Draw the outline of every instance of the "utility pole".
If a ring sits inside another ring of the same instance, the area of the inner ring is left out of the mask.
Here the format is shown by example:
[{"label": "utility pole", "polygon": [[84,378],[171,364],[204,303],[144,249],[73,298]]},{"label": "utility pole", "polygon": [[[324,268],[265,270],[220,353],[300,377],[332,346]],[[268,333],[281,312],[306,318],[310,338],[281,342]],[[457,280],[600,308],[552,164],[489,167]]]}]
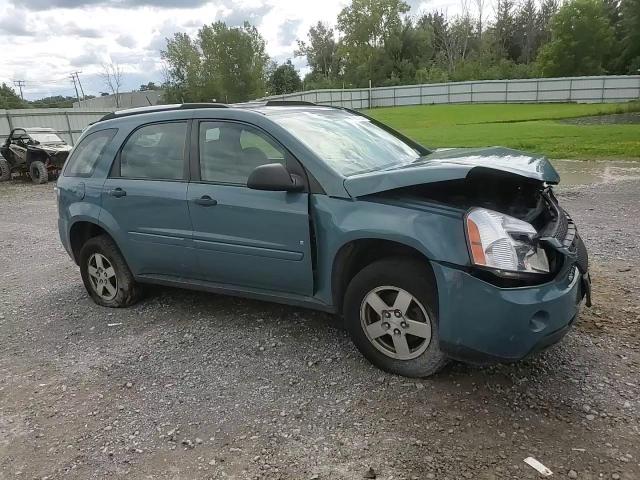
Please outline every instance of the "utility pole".
[{"label": "utility pole", "polygon": [[77,71],[72,73],[72,77],[74,74],[80,88],[80,91],[82,95],[82,98],[84,101],[86,97],[83,90],[79,76],[79,73],[82,73],[82,71]]},{"label": "utility pole", "polygon": [[70,78],[73,82],[74,88],[76,93],[76,97],[79,105],[80,107],[80,98],[78,93],[78,89],[76,84],[76,80],[74,74],[72,74],[71,73]]},{"label": "utility pole", "polygon": [[19,89],[21,99],[24,100],[22,87],[25,86],[25,81],[23,80],[14,80],[13,82],[15,87],[16,85]]}]

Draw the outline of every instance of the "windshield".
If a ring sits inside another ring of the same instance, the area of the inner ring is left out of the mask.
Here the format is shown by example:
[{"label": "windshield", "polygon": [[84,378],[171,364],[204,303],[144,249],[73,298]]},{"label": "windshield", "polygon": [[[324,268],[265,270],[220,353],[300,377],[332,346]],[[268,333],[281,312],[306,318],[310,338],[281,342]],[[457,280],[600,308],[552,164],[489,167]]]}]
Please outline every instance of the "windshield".
[{"label": "windshield", "polygon": [[336,109],[316,109],[303,111],[287,108],[269,114],[270,118],[296,137],[334,169],[344,176],[406,165],[415,161],[421,156],[419,152],[397,137],[372,123],[368,118]]},{"label": "windshield", "polygon": [[64,143],[62,139],[58,135],[54,133],[33,132],[29,134],[32,139],[40,143],[46,144],[49,143]]}]

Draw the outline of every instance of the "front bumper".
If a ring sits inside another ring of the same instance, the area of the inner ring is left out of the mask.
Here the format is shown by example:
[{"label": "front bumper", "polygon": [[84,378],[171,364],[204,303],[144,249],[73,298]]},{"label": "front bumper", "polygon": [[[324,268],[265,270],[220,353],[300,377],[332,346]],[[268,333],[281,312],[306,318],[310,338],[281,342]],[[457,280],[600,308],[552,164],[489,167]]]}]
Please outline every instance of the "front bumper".
[{"label": "front bumper", "polygon": [[513,288],[500,288],[476,277],[465,271],[434,262],[433,266],[438,285],[440,348],[453,358],[473,363],[488,363],[498,361],[517,361],[560,340],[576,320],[579,312],[580,302],[590,288],[588,273],[582,274],[575,264],[568,265],[552,282],[541,285]]}]

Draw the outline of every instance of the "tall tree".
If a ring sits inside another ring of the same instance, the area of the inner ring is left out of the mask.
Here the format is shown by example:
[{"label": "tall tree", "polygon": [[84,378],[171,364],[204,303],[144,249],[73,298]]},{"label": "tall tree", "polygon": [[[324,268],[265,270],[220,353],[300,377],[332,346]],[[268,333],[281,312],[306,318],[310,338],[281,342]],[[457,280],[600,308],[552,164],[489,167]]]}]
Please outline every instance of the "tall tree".
[{"label": "tall tree", "polygon": [[296,92],[301,90],[302,84],[300,77],[290,60],[287,60],[286,62],[276,68],[270,73],[268,81],[268,93],[272,95],[277,95]]},{"label": "tall tree", "polygon": [[528,64],[535,58],[540,38],[541,33],[539,29],[538,13],[535,0],[524,0],[517,12],[515,21],[516,25],[516,39],[519,50],[519,58],[516,59]]},{"label": "tall tree", "polygon": [[546,76],[568,76],[601,74],[605,72],[604,64],[607,54],[613,42],[613,31],[605,10],[603,0],[572,0],[563,5],[552,20],[552,39],[542,50],[539,57],[541,72]]},{"label": "tall tree", "polygon": [[441,60],[450,77],[455,72],[460,63],[464,62],[468,58],[470,42],[473,36],[473,32],[474,28],[472,19],[468,12],[463,10],[462,14],[449,21],[442,17],[434,17],[435,23],[435,28],[434,32],[437,51]]},{"label": "tall tree", "polygon": [[120,107],[120,92],[123,82],[123,73],[120,65],[112,62],[101,65],[103,69],[101,74],[104,84],[110,92],[114,95],[116,107]]},{"label": "tall tree", "polygon": [[166,74],[167,101],[215,101],[234,102],[242,101],[264,95],[266,78],[266,69],[269,59],[265,51],[265,42],[256,29],[247,22],[241,27],[228,27],[223,21],[201,27],[195,40],[184,33],[175,34],[173,38],[167,41],[167,49],[161,52],[167,65]]},{"label": "tall tree", "polygon": [[540,33],[540,46],[549,42],[551,38],[551,27],[553,18],[559,10],[560,5],[558,0],[543,0],[540,6],[538,17],[538,29]]},{"label": "tall tree", "polygon": [[505,58],[513,60],[517,60],[520,52],[515,38],[516,29],[515,8],[515,4],[514,0],[497,0],[495,11],[495,20],[492,29],[496,58]]},{"label": "tall tree", "polygon": [[605,11],[612,29],[613,35],[613,43],[605,59],[604,63],[607,73],[621,74],[626,73],[624,55],[619,53],[623,50],[623,42],[624,32],[622,22],[622,9],[620,0],[603,0]]},{"label": "tall tree", "polygon": [[402,26],[401,16],[409,11],[409,5],[402,0],[352,0],[350,5],[346,7],[339,13],[337,21],[338,27],[342,34],[342,50],[344,55],[347,80],[353,83],[366,84],[367,80],[372,79],[376,65],[376,60],[385,59],[381,54],[381,50],[390,36],[399,32]]},{"label": "tall tree", "polygon": [[197,39],[192,39],[187,33],[175,33],[173,37],[167,40],[166,50],[161,51],[161,57],[165,63],[165,69],[164,73],[165,79],[165,99],[169,102],[202,101],[207,100],[207,92],[203,92],[202,77],[202,67],[201,54]]},{"label": "tall tree", "polygon": [[297,40],[298,47],[294,54],[296,57],[301,56],[305,57],[313,75],[328,80],[335,79],[339,74],[340,62],[338,54],[338,45],[335,39],[334,30],[321,22],[319,22],[310,28],[307,37],[307,41]]},{"label": "tall tree", "polygon": [[626,67],[627,73],[634,74],[640,73],[640,0],[622,0],[621,6],[622,14],[621,18],[622,34],[621,45],[622,43],[622,58],[623,62]]},{"label": "tall tree", "polygon": [[220,90],[220,96],[219,100],[227,102],[243,101],[263,95],[265,90],[266,74],[266,68],[269,58],[265,51],[265,42],[255,27],[246,22],[242,27],[229,27],[223,22],[217,22],[209,26],[204,25],[198,34],[200,47],[202,52],[203,78],[205,85],[216,85]]}]

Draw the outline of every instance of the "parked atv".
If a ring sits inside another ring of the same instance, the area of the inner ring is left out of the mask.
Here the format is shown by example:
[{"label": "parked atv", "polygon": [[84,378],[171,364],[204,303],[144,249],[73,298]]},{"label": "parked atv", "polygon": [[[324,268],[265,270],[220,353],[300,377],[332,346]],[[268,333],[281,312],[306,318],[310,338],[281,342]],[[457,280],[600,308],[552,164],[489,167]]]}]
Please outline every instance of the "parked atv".
[{"label": "parked atv", "polygon": [[11,178],[12,173],[28,174],[34,183],[41,184],[47,182],[49,178],[57,178],[72,147],[68,145],[50,128],[14,128],[5,142],[0,148],[0,154],[5,158],[0,158],[0,181],[5,181]]}]

